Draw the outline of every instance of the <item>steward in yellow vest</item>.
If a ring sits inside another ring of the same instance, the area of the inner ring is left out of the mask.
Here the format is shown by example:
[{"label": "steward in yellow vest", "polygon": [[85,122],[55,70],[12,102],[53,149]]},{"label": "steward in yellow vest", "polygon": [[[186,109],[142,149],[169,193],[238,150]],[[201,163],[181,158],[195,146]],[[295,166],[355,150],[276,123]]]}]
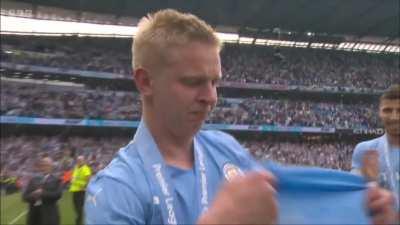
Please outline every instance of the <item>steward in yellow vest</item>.
[{"label": "steward in yellow vest", "polygon": [[82,224],[83,214],[83,209],[85,197],[85,193],[86,187],[89,182],[90,177],[92,173],[91,168],[85,163],[85,159],[82,155],[77,157],[76,164],[73,170],[72,174],[72,178],[69,190],[73,195],[73,200],[76,216],[76,222],[75,220],[76,225],[80,225]]}]

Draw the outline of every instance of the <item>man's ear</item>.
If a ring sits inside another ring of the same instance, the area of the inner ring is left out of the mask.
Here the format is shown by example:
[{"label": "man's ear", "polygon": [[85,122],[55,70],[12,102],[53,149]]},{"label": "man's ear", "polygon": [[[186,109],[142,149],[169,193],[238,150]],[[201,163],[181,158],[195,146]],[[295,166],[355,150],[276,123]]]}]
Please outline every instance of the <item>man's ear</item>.
[{"label": "man's ear", "polygon": [[142,68],[139,68],[134,70],[134,75],[133,75],[136,86],[136,87],[140,93],[144,96],[151,95],[152,93],[152,84],[153,84],[151,75],[150,74],[147,70]]}]

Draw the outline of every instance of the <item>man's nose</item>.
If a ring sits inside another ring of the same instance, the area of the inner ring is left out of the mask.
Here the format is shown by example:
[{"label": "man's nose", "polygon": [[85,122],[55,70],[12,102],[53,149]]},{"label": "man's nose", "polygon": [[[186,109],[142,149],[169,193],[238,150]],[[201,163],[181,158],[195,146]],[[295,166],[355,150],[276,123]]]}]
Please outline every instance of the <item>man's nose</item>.
[{"label": "man's nose", "polygon": [[217,92],[216,85],[215,85],[211,82],[206,82],[208,83],[203,86],[199,95],[199,100],[209,105],[215,105],[217,101]]}]

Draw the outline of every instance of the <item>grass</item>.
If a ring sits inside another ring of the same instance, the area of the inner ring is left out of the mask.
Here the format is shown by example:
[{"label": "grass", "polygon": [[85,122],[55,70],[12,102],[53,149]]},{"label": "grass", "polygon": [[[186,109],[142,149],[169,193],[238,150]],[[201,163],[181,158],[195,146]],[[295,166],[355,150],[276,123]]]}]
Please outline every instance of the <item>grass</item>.
[{"label": "grass", "polygon": [[[5,196],[1,196],[1,202],[0,200],[1,209],[0,213],[1,225],[9,225],[13,222],[15,222],[11,225],[26,225],[26,215],[19,216],[28,210],[28,204],[22,201],[21,193],[16,193],[14,194]],[[62,198],[58,202],[60,212],[61,220],[61,225],[73,225],[75,220],[75,214],[72,201],[72,197],[71,193],[65,191]],[[15,218],[20,217],[17,219]]]}]

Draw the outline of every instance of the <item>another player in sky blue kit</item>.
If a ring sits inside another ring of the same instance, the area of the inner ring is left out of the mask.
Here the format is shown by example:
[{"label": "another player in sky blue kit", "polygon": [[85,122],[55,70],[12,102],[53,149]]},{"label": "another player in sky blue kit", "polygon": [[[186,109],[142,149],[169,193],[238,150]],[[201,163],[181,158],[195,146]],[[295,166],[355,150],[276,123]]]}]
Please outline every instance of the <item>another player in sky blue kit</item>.
[{"label": "another player in sky blue kit", "polygon": [[[85,207],[87,224],[250,224],[276,224],[278,216],[278,207],[275,187],[277,179],[271,173],[264,170],[231,136],[219,131],[199,131],[204,121],[217,102],[217,85],[221,77],[220,42],[212,28],[194,15],[180,13],[174,10],[162,10],[141,19],[132,49],[135,84],[141,95],[143,110],[141,123],[133,139],[125,148],[121,149],[109,165],[92,179],[88,187]],[[368,203],[375,216],[385,218],[384,223],[392,221],[389,192],[376,188],[371,190]]]},{"label": "another player in sky blue kit", "polygon": [[[379,116],[385,128],[385,133],[383,136],[367,141],[359,143],[354,149],[352,161],[352,170],[357,173],[362,174],[370,179],[379,181],[380,185],[394,192],[396,201],[395,202],[398,209],[399,209],[400,177],[399,173],[400,167],[399,163],[400,153],[400,85],[392,85],[381,97],[379,107]],[[376,162],[373,161],[375,157]]]}]

